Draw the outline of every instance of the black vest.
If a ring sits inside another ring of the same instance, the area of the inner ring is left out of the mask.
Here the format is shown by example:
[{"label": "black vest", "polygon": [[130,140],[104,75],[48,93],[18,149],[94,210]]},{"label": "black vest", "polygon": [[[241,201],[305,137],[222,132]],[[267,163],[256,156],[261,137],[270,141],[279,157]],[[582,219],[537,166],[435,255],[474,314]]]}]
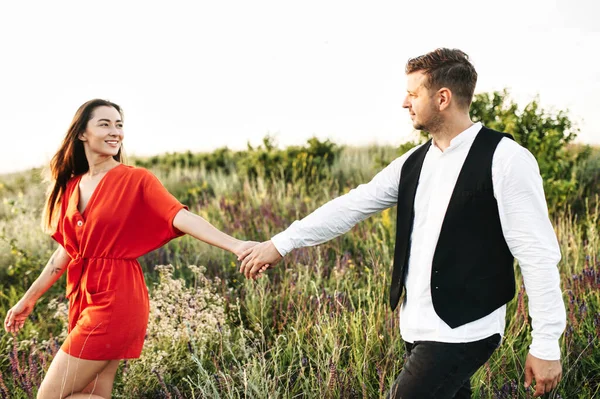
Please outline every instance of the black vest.
[{"label": "black vest", "polygon": [[[462,167],[447,208],[433,258],[431,276],[431,292],[434,309],[441,319],[453,328],[484,317],[511,300],[515,294],[514,259],[507,245],[502,232],[497,203],[493,193],[492,172],[492,160],[496,147],[502,138],[512,136],[483,127],[475,139]],[[396,308],[403,290],[410,256],[410,246],[414,217],[414,200],[424,159],[431,145],[431,139],[408,157],[402,168],[398,196],[396,242],[390,296],[391,309]]]}]

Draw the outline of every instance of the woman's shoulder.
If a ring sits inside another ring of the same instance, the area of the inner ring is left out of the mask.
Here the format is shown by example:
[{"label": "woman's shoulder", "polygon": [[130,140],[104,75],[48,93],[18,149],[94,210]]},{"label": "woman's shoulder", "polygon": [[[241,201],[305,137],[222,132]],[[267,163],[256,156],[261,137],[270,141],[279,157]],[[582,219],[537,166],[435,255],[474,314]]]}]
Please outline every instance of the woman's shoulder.
[{"label": "woman's shoulder", "polygon": [[143,183],[154,180],[156,179],[155,175],[147,169],[142,167],[133,166],[129,165],[121,164],[120,169],[121,167],[121,173],[128,176],[132,181],[137,181]]},{"label": "woman's shoulder", "polygon": [[131,165],[121,164],[117,167],[120,169],[120,173],[134,177],[139,177],[141,178],[148,175],[152,175],[150,171],[144,168]]}]

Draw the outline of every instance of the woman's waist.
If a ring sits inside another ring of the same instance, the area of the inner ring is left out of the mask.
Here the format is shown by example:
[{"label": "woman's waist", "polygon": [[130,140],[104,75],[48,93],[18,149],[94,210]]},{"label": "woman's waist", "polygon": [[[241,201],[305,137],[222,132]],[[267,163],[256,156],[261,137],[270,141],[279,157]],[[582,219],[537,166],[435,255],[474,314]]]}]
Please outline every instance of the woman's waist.
[{"label": "woman's waist", "polygon": [[120,258],[98,257],[93,257],[89,258],[81,258],[84,262],[81,280],[82,288],[89,292],[99,292],[109,290],[127,290],[134,286],[141,285],[145,286],[145,282],[142,270],[140,265],[136,258]]},{"label": "woman's waist", "polygon": [[123,256],[119,255],[106,255],[98,254],[100,255],[88,254],[84,253],[78,256],[84,261],[100,261],[104,260],[121,261],[137,261],[137,257],[128,256],[124,255]]}]

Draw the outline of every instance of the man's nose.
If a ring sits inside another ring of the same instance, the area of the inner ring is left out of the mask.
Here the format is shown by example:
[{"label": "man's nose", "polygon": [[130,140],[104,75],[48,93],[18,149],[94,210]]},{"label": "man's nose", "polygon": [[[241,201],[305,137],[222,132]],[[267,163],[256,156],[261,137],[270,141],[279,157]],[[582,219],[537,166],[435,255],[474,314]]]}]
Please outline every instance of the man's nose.
[{"label": "man's nose", "polygon": [[409,108],[410,106],[410,104],[408,100],[408,96],[406,97],[405,98],[402,104],[403,109],[404,108]]}]

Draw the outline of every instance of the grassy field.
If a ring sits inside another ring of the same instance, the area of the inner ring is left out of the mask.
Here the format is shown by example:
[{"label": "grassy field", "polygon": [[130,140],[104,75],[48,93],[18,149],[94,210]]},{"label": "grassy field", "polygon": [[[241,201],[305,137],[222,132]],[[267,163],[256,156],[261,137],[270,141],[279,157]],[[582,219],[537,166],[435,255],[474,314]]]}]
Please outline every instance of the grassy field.
[{"label": "grassy field", "polygon": [[[398,325],[398,313],[390,311],[387,300],[394,244],[395,208],[369,218],[345,235],[320,246],[296,250],[258,282],[246,281],[237,271],[236,257],[186,236],[173,241],[140,259],[151,294],[151,314],[145,346],[141,359],[123,363],[115,384],[114,398],[382,398],[403,366],[404,352]],[[265,240],[325,202],[370,179],[386,161],[396,157],[396,148],[344,148],[325,174],[281,180],[272,180],[198,167],[154,168],[158,176],[174,195],[219,228],[241,239]],[[559,267],[569,326],[561,340],[564,378],[554,398],[600,398],[600,212],[597,199],[576,216],[565,210],[552,210],[552,217],[563,255]],[[45,189],[36,170],[0,178],[0,313],[3,317],[36,277],[56,245],[39,227]],[[63,277],[39,302],[30,320],[16,337],[0,332],[0,397],[21,398],[35,397],[36,388],[66,333],[67,313]],[[476,398],[529,398],[523,387],[523,365],[530,341],[531,328],[521,276],[517,271],[518,294],[508,306],[506,335],[501,347],[472,379]]]}]

